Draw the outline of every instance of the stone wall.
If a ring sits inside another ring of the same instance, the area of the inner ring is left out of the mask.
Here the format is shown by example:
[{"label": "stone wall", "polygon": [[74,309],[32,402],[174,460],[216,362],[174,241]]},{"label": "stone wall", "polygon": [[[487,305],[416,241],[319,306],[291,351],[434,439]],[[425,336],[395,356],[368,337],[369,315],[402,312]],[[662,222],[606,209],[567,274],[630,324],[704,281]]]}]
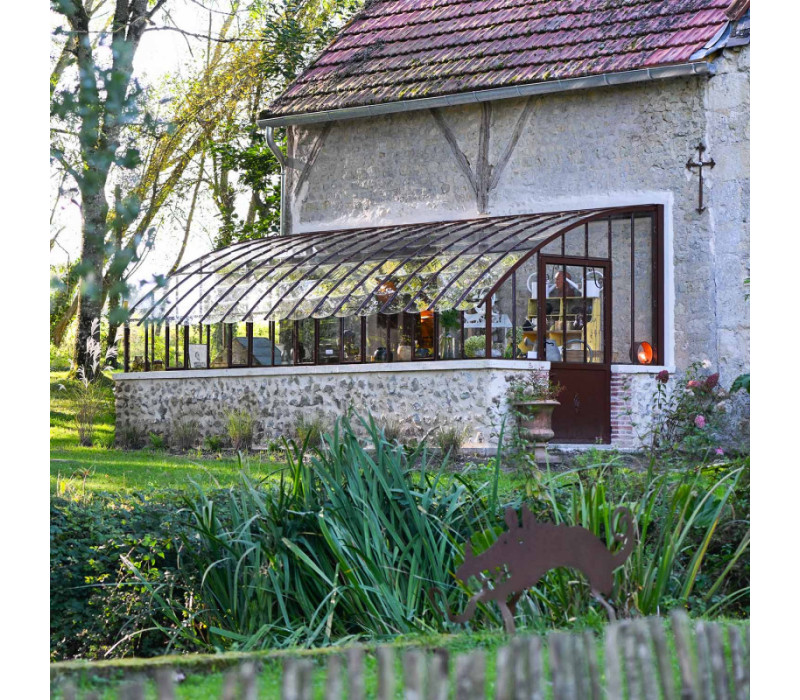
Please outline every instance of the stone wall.
[{"label": "stone wall", "polygon": [[272,439],[293,435],[299,418],[321,417],[328,426],[351,407],[363,415],[368,411],[381,420],[401,421],[404,437],[420,439],[439,425],[459,425],[467,431],[466,447],[483,448],[497,443],[497,434],[506,410],[505,396],[509,382],[543,363],[483,361],[436,362],[436,369],[417,366],[301,367],[136,373],[115,375],[117,435],[123,435],[128,427],[144,432],[153,431],[168,436],[176,420],[196,420],[203,436],[226,435],[225,412],[243,407],[256,417],[256,444],[264,444]]},{"label": "stone wall", "polygon": [[[381,422],[399,422],[404,438],[423,439],[439,426],[456,425],[465,430],[465,450],[484,451],[496,447],[501,424],[508,410],[505,398],[509,383],[534,370],[547,371],[548,362],[472,360],[418,364],[335,367],[288,367],[115,374],[117,436],[123,435],[128,428],[170,436],[175,421],[196,420],[202,436],[226,435],[226,412],[243,407],[256,418],[256,446],[284,436],[292,437],[299,419],[319,417],[328,427],[351,407],[363,415],[370,411]],[[660,367],[632,373],[626,368],[612,372],[612,446],[623,449],[637,449],[647,429],[647,418],[655,384],[653,377]]]}]

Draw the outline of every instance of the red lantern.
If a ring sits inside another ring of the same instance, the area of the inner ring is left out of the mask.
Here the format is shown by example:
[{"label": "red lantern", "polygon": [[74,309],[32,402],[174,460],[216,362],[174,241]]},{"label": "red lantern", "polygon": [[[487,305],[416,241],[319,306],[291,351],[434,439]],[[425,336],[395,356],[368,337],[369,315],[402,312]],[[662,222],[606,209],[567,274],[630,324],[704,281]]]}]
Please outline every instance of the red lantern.
[{"label": "red lantern", "polygon": [[654,357],[654,351],[650,343],[645,341],[640,342],[635,344],[633,350],[634,348],[635,353],[634,357],[638,364],[647,365],[652,364]]}]

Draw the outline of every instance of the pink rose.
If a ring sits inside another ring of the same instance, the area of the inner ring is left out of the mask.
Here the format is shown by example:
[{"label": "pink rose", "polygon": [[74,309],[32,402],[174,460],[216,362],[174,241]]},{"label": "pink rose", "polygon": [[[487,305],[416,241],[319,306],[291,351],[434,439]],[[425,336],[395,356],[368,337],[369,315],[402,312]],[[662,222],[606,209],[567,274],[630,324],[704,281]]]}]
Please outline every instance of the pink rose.
[{"label": "pink rose", "polygon": [[700,383],[696,380],[690,380],[687,384],[688,389],[689,388],[696,388],[700,386]]},{"label": "pink rose", "polygon": [[656,381],[665,384],[668,382],[670,376],[668,370],[661,370],[655,377]]},{"label": "pink rose", "polygon": [[724,450],[721,448],[719,447],[715,449],[715,454],[720,456],[724,455]]},{"label": "pink rose", "polygon": [[706,424],[706,420],[703,415],[698,414],[694,419],[694,423],[696,427],[702,429],[704,428]]}]

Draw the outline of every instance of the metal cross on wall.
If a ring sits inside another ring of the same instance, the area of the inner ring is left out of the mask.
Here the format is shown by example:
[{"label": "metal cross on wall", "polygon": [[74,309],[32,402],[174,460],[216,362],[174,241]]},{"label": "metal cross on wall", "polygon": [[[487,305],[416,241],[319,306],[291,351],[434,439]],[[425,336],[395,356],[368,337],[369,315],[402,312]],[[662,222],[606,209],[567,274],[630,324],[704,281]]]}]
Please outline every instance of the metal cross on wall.
[{"label": "metal cross on wall", "polygon": [[691,170],[698,167],[699,175],[699,183],[698,187],[699,201],[697,212],[702,213],[706,208],[703,203],[703,167],[713,168],[715,164],[713,157],[707,161],[703,161],[703,154],[706,150],[705,145],[700,141],[697,146],[698,156],[697,161],[693,161],[690,157],[686,164],[686,169]]}]

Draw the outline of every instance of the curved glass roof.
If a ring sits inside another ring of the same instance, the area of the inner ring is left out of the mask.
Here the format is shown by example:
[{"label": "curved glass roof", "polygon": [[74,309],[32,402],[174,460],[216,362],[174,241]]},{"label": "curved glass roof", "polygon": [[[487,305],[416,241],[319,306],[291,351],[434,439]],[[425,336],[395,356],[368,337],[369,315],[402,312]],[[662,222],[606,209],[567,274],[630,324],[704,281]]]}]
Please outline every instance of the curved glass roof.
[{"label": "curved glass roof", "polygon": [[156,286],[132,308],[134,320],[185,324],[317,318],[453,309],[468,310],[482,303],[494,286],[521,260],[560,233],[593,218],[610,213],[605,209],[478,218],[466,220],[317,232],[241,242],[210,253],[184,266],[168,279],[166,285]]}]

